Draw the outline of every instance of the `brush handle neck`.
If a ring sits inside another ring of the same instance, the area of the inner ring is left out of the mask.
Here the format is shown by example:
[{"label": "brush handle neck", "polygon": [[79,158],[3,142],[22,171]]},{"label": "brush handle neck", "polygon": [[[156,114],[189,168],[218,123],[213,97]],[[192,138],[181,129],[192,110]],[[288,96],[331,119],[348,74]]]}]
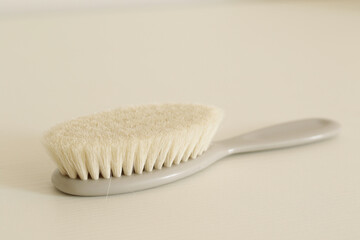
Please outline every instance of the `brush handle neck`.
[{"label": "brush handle neck", "polygon": [[306,144],[327,139],[334,136],[339,132],[340,126],[339,124],[331,120],[325,119],[305,119],[303,120],[293,121],[268,127],[253,131],[249,133],[217,142],[217,145],[228,155],[240,153],[259,151],[283,148]]}]

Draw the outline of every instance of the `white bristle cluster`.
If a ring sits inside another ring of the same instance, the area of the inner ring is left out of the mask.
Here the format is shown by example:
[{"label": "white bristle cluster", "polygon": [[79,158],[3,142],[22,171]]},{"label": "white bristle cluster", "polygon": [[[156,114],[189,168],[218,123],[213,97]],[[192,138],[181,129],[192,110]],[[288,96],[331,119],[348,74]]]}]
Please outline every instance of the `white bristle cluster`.
[{"label": "white bristle cluster", "polygon": [[195,158],[207,149],[212,138],[215,133],[222,118],[222,111],[216,108],[202,105],[188,104],[154,104],[121,108],[84,117],[60,124],[49,130],[45,135],[45,145],[56,162],[61,173],[70,177],[86,180],[89,176],[93,179],[115,177],[119,177],[123,174],[128,175],[134,173],[141,174],[144,170],[149,172],[155,169],[160,169],[164,166],[168,167],[181,162],[185,162],[190,158]]}]

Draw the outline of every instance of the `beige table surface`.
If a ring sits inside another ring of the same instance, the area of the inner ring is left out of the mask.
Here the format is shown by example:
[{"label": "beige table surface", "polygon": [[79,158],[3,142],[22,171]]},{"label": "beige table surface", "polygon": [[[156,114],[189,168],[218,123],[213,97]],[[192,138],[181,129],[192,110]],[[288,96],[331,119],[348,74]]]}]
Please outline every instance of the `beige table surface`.
[{"label": "beige table surface", "polygon": [[[360,4],[341,1],[246,1],[235,3],[135,7],[114,10],[54,12],[0,16],[0,239],[239,239],[360,240],[360,38]],[[341,135],[337,139],[298,148],[229,157],[193,177],[152,190],[108,197],[84,198],[64,195],[52,187],[50,177],[55,166],[40,143],[41,134],[55,123],[75,117],[124,105],[153,102],[197,102],[217,105],[225,110],[226,117],[215,138],[220,139],[279,122],[309,117],[326,117],[338,120],[343,126]]]}]

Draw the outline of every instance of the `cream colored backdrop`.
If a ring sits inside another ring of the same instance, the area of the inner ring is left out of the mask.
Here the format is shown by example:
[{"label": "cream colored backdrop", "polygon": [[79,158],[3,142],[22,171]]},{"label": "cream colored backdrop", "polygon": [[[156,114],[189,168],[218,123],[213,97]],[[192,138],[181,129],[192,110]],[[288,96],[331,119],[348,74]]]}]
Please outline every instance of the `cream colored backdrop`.
[{"label": "cream colored backdrop", "polygon": [[[302,239],[352,240],[360,238],[360,152],[360,105],[360,5],[354,2],[334,1],[247,1],[235,3],[140,7],[106,10],[49,12],[0,16],[0,231],[3,239],[224,239]],[[41,145],[40,139],[42,132],[59,121],[123,105],[152,102],[196,102],[217,105],[225,110],[226,117],[215,139],[225,138],[274,123],[308,117],[326,117],[338,120],[343,126],[340,138],[318,144],[283,150],[233,156],[192,177],[157,189],[105,198],[82,198],[68,196],[55,191],[50,182],[51,173],[55,167]]]}]

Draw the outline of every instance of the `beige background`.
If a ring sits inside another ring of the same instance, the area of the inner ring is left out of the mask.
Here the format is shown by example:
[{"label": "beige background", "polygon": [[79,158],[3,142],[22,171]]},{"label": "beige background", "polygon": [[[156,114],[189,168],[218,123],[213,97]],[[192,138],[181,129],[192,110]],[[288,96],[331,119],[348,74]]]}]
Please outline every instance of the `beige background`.
[{"label": "beige background", "polygon": [[[360,239],[360,155],[359,150],[360,134],[360,81],[360,4],[341,1],[245,1],[236,3],[133,7],[109,10],[77,11],[9,15],[0,17],[0,229],[1,239],[233,239],[307,239],[348,240]],[[55,167],[39,142],[43,131],[58,122],[79,116],[123,105],[150,102],[196,102],[213,104],[225,109],[226,117],[215,139],[221,139],[278,122],[308,117],[326,117],[338,120],[343,126],[341,136],[334,140],[298,148],[229,157],[193,177],[159,188],[136,193],[107,197],[88,198],[72,197],[58,192],[51,186],[50,177]]]}]

